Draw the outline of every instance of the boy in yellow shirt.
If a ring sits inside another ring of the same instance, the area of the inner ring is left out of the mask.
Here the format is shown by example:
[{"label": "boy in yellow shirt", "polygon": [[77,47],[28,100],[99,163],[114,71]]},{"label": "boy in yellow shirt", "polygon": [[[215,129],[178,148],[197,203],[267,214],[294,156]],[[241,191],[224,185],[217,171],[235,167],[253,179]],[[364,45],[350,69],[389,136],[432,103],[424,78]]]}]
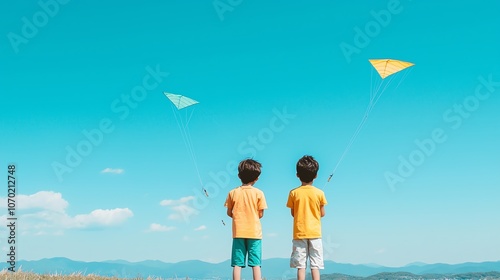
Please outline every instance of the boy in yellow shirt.
[{"label": "boy in yellow shirt", "polygon": [[297,280],[305,280],[305,275],[307,258],[309,258],[312,278],[314,280],[319,280],[320,276],[319,269],[324,269],[321,226],[321,219],[325,214],[324,206],[327,202],[323,191],[311,185],[318,174],[319,166],[318,162],[311,156],[305,155],[296,164],[297,175],[302,185],[290,191],[288,198],[287,205],[291,210],[291,214],[294,218],[293,225],[293,248],[290,260],[290,268],[297,268]]},{"label": "boy in yellow shirt", "polygon": [[263,192],[253,186],[258,179],[261,173],[261,164],[253,159],[248,159],[240,162],[238,168],[238,176],[242,183],[242,185],[230,191],[227,197],[225,204],[227,208],[227,215],[232,218],[232,230],[233,238],[231,262],[233,269],[233,280],[240,280],[241,276],[241,268],[246,267],[246,259],[248,254],[248,266],[252,267],[253,277],[254,280],[261,280],[261,248],[262,230],[260,220],[263,217],[264,211],[267,207],[265,197]]}]

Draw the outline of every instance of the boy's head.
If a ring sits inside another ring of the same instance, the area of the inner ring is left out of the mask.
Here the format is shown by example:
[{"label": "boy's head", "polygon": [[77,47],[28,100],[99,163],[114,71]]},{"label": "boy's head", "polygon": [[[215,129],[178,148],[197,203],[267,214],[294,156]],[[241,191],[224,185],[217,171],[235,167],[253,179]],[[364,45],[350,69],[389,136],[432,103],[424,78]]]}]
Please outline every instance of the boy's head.
[{"label": "boy's head", "polygon": [[307,155],[305,155],[298,161],[296,166],[297,174],[297,175],[301,181],[302,182],[307,183],[311,182],[316,178],[318,170],[319,170],[319,165],[317,161],[311,156]]},{"label": "boy's head", "polygon": [[247,184],[257,180],[259,176],[261,173],[261,164],[258,162],[252,159],[247,159],[240,162],[238,168],[238,176],[243,184]]}]

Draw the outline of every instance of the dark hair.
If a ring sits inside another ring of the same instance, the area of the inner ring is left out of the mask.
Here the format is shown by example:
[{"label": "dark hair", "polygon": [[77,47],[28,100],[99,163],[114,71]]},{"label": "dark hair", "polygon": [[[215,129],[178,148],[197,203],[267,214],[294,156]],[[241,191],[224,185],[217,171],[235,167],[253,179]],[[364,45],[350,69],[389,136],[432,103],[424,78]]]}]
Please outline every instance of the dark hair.
[{"label": "dark hair", "polygon": [[296,166],[297,174],[297,175],[301,181],[307,183],[312,182],[315,178],[319,169],[319,165],[317,161],[311,156],[307,155],[305,155],[298,161]]},{"label": "dark hair", "polygon": [[238,166],[238,176],[241,180],[243,184],[246,184],[254,181],[258,178],[261,173],[261,164],[258,162],[252,159],[247,159],[242,161],[241,161]]}]

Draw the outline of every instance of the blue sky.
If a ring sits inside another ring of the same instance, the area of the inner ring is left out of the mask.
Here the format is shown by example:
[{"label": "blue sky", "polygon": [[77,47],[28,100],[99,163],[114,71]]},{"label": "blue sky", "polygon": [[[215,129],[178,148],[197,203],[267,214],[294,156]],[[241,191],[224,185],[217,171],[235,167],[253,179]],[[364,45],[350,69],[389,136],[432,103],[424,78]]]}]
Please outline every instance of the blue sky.
[{"label": "blue sky", "polygon": [[[217,262],[230,258],[231,228],[223,204],[228,191],[239,184],[233,164],[249,156],[263,163],[263,172],[256,186],[265,192],[269,207],[263,219],[263,258],[288,257],[291,249],[292,219],[285,205],[289,190],[299,185],[294,169],[296,161],[304,154],[313,155],[321,165],[315,185],[324,189],[329,203],[322,223],[326,259],[348,263],[373,263],[396,266],[418,261],[451,263],[499,260],[500,235],[499,210],[499,140],[500,70],[498,1],[444,1],[311,1],[298,3],[258,1],[146,1],[134,3],[41,0],[2,2],[0,89],[1,166],[16,163],[18,210],[18,258],[29,260],[60,256],[85,261],[120,259],[132,261],[155,259],[170,262],[194,259]],[[415,66],[396,75],[377,103],[329,184],[324,186],[362,118],[375,82],[381,82],[367,60],[373,58],[390,58],[413,62]],[[191,159],[165,91],[184,95],[201,102],[190,109],[189,133],[196,160]],[[6,191],[0,197],[1,206],[6,214]],[[203,199],[202,186],[208,190],[210,197]],[[2,240],[9,234],[0,230]]]}]

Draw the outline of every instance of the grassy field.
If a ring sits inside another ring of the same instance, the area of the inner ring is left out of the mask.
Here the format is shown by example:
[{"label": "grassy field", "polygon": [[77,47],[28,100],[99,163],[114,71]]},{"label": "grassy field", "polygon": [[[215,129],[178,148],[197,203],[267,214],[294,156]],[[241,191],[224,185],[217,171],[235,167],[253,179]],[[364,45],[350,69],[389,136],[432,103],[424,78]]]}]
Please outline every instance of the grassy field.
[{"label": "grassy field", "polygon": [[[0,280],[43,280],[47,279],[54,280],[119,280],[123,278],[111,277],[106,277],[91,275],[74,274],[70,275],[59,275],[55,274],[51,275],[42,275],[28,272],[24,272],[20,271],[14,273],[6,271],[0,271]],[[167,280],[161,278],[153,277],[141,278],[143,277],[136,277],[129,280]]]}]

